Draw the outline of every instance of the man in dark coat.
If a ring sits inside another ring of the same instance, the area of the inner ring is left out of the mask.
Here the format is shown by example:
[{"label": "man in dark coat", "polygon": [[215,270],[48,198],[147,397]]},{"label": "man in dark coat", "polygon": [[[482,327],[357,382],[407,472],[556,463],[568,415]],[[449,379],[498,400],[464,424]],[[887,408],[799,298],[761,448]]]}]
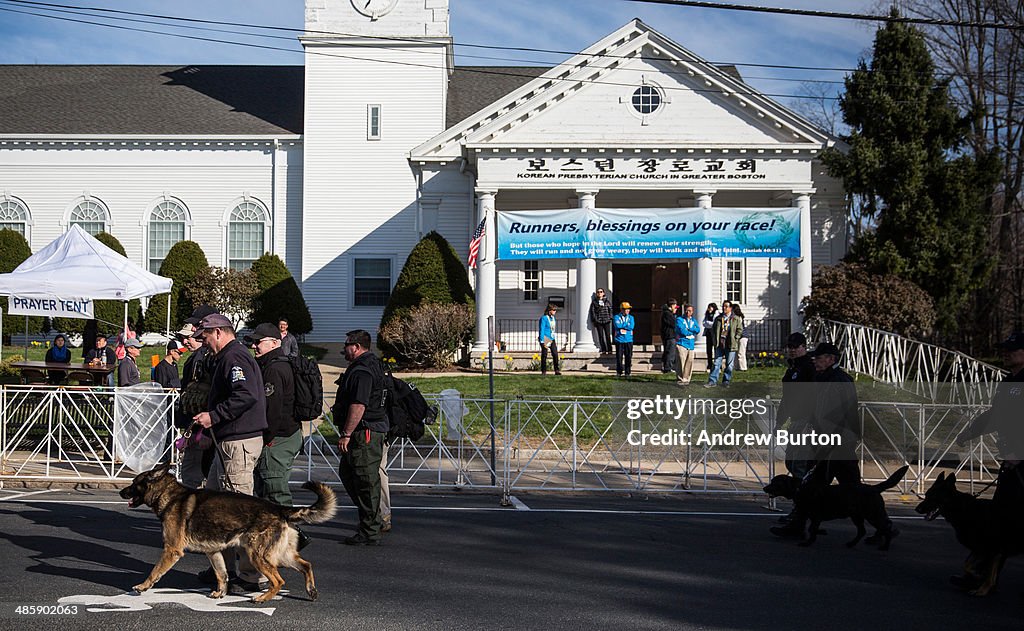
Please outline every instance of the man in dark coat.
[{"label": "man in dark coat", "polygon": [[666,374],[675,372],[675,364],[677,355],[676,342],[678,338],[678,334],[676,324],[678,305],[677,300],[673,298],[663,305],[661,311],[660,330],[663,348],[661,372]]}]

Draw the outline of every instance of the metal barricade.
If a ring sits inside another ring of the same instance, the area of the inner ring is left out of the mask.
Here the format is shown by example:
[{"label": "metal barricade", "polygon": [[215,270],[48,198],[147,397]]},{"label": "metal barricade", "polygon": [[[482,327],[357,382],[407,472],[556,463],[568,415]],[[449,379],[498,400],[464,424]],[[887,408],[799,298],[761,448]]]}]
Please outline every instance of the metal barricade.
[{"label": "metal barricade", "polygon": [[[637,413],[625,398],[577,397],[544,399],[461,399],[454,405],[442,405],[439,418],[419,441],[403,440],[389,447],[387,466],[392,487],[492,488],[504,495],[523,490],[677,493],[757,493],[781,466],[786,450],[775,444],[774,402],[768,400],[767,413],[730,416],[708,410],[676,416]],[[34,386],[3,386],[0,390],[0,478],[25,480],[126,481],[135,474],[123,464],[135,444],[128,440],[116,454],[112,440],[119,389]],[[859,409],[862,435],[859,456],[865,480],[880,480],[905,463],[911,469],[899,488],[905,493],[922,493],[941,470],[953,470],[970,485],[987,483],[998,473],[998,459],[988,438],[959,447],[955,438],[984,407],[978,405],[862,402]],[[315,480],[339,484],[336,424],[328,411],[322,420],[306,427],[303,453],[295,461],[292,483]],[[767,436],[751,444],[706,444],[701,436]],[[153,427],[167,428],[165,458],[174,457],[171,445],[178,432],[172,424],[153,418]],[[141,396],[165,397],[171,411],[178,393],[170,391]]]}]

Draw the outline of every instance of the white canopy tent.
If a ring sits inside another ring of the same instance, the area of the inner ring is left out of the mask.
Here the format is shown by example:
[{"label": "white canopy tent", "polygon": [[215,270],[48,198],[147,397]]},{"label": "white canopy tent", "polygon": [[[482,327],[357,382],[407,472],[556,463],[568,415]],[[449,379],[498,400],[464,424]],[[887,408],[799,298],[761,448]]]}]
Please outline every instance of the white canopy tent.
[{"label": "white canopy tent", "polygon": [[[127,327],[128,300],[170,292],[173,280],[149,272],[105,245],[75,224],[70,229],[38,252],[29,257],[11,273],[0,274],[0,295],[39,299],[99,299],[125,301],[124,327]],[[168,296],[168,331],[170,328],[170,296]]]}]

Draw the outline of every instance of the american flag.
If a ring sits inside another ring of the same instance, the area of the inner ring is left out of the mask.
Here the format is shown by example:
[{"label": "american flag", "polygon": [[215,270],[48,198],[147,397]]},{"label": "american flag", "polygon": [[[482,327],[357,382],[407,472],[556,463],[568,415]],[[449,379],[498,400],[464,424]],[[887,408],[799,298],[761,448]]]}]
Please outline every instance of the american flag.
[{"label": "american flag", "polygon": [[486,217],[477,226],[472,236],[469,246],[468,268],[475,269],[479,252],[480,244],[485,233]]}]

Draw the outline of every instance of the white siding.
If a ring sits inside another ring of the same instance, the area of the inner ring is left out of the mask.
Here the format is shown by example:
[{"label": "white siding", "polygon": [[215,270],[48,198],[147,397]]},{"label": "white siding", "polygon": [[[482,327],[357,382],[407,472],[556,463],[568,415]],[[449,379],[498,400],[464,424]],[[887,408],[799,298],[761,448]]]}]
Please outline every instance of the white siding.
[{"label": "white siding", "polygon": [[[351,260],[365,256],[393,258],[393,279],[418,238],[417,180],[407,158],[408,150],[442,130],[444,118],[445,72],[443,45],[408,47],[382,45],[367,47],[338,45],[329,47],[315,46],[306,59],[304,198],[302,286],[315,322],[312,341],[338,341],[346,330],[362,327],[375,333],[383,308],[352,306]],[[367,103],[381,104],[381,139],[371,141],[366,138]]]},{"label": "white siding", "polygon": [[270,247],[286,261],[294,264],[301,244],[290,227],[301,221],[297,184],[301,191],[301,164],[292,165],[285,155],[295,156],[299,149],[280,150],[276,188],[273,174],[272,141],[243,144],[213,142],[164,144],[155,142],[145,143],[41,146],[37,145],[9,145],[0,149],[0,189],[20,198],[29,206],[34,222],[30,246],[36,252],[66,229],[65,214],[71,203],[85,195],[102,201],[111,214],[110,232],[122,243],[129,258],[145,268],[145,224],[149,207],[165,194],[183,201],[192,216],[192,226],[185,236],[201,245],[211,265],[225,265],[225,226],[222,221],[232,202],[247,193],[277,213],[276,234]]}]

